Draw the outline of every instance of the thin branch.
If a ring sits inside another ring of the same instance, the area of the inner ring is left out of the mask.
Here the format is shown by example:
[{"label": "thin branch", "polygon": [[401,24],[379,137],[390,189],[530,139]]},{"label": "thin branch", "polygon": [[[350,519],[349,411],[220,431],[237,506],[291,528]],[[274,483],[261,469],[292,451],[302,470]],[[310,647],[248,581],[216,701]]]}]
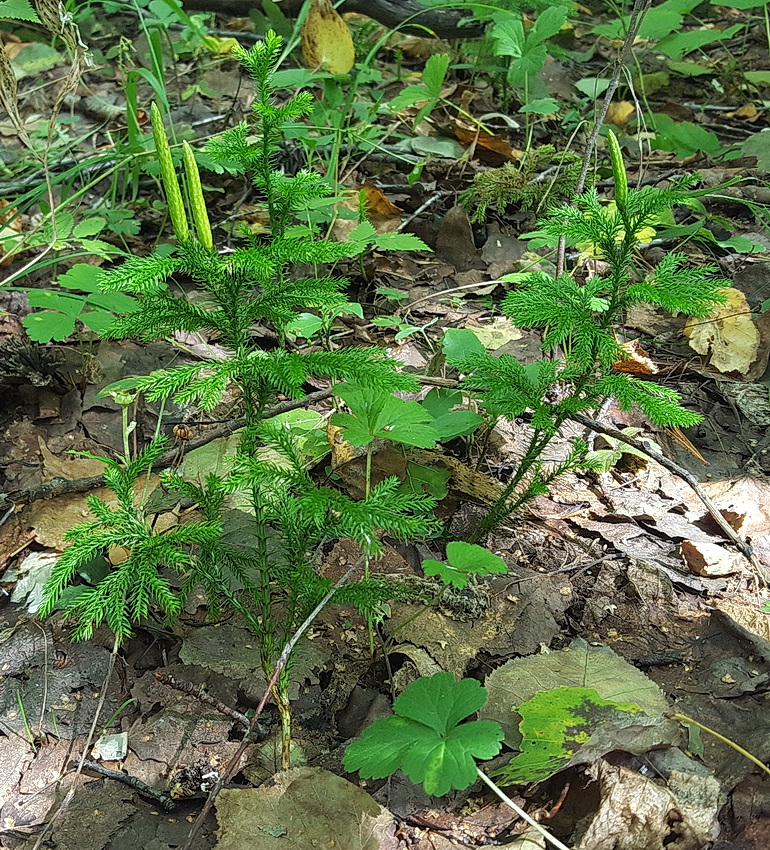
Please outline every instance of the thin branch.
[{"label": "thin branch", "polygon": [[686,469],[668,458],[656,449],[649,445],[630,437],[619,430],[603,424],[581,414],[575,413],[569,418],[590,429],[624,443],[652,459],[685,481],[696,494],[727,538],[733,543],[749,562],[764,586],[770,586],[770,576],[765,568],[758,560],[750,544],[733,529],[695,477]]},{"label": "thin branch", "polygon": [[[69,481],[58,479],[27,489],[0,495],[0,509],[8,502],[17,505],[28,504],[41,499],[49,499],[61,495],[88,492],[104,485],[104,476],[93,476]],[[220,427],[206,432],[186,443],[185,452],[198,448],[222,437],[226,437],[245,426],[245,419],[239,418],[226,423]],[[309,394],[301,399],[282,402],[265,412],[264,418],[270,418],[329,398],[333,392],[330,388]],[[180,451],[175,447],[162,455],[152,466],[153,471],[172,467],[178,460]]]},{"label": "thin branch", "polygon": [[171,796],[162,791],[153,788],[137,778],[121,772],[109,769],[97,763],[85,760],[82,765],[84,769],[126,785],[135,790],[140,794],[149,798],[160,804],[164,811],[169,812],[173,811],[177,804]]},{"label": "thin branch", "polygon": [[283,649],[274,669],[273,673],[241,743],[239,747],[212,788],[206,801],[192,827],[182,850],[192,850],[195,838],[221,790],[237,770],[242,756],[249,745],[258,726],[258,719],[263,711],[268,698],[297,643],[311,625],[317,616],[329,602],[339,588],[343,586],[358,568],[364,556],[358,558],[339,580],[333,586],[298,628]]}]

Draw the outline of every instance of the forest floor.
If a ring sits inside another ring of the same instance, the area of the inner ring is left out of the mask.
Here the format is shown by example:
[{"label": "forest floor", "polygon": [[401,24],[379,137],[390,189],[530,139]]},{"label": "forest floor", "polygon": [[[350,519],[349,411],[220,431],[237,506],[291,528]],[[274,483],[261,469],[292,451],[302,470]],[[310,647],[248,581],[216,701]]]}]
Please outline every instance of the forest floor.
[{"label": "forest floor", "polygon": [[[293,701],[297,768],[276,777],[277,714],[268,706],[265,737],[246,748],[233,783],[221,795],[191,847],[224,847],[454,850],[512,843],[524,824],[480,787],[432,799],[405,778],[364,782],[341,767],[345,747],[368,723],[389,713],[393,696],[414,678],[444,670],[484,681],[491,697],[483,715],[501,722],[508,742],[518,734],[506,698],[521,674],[521,659],[541,682],[568,680],[569,654],[581,670],[569,684],[608,682],[617,696],[653,688],[671,707],[731,739],[763,762],[770,762],[770,628],[760,576],[722,534],[702,502],[681,477],[598,436],[595,448],[618,448],[618,463],[607,473],[564,477],[524,515],[510,519],[485,544],[508,563],[508,572],[454,595],[413,620],[417,607],[396,603],[377,635],[390,651],[371,655],[365,621],[352,610],[331,608],[317,620],[294,668]],[[234,616],[212,622],[203,594],[193,594],[177,624],[144,623],[113,659],[113,637],[105,627],[89,642],[72,643],[60,617],[35,620],[41,589],[70,528],[88,516],[84,493],[94,492],[104,465],[69,450],[119,454],[123,448],[121,410],[98,390],[124,377],[217,355],[216,340],[182,336],[146,345],[75,334],[40,351],[24,337],[23,319],[31,310],[24,292],[0,288],[0,329],[9,367],[0,366],[0,448],[3,498],[0,518],[0,848],[54,847],[63,850],[165,850],[183,846],[213,779],[240,748],[243,714],[258,705],[265,686],[252,636]],[[763,100],[689,76],[650,96],[658,112],[714,131],[724,150],[685,156],[655,151],[640,168],[629,158],[629,182],[659,183],[697,169],[703,187],[754,177],[754,196],[740,183],[718,192],[676,222],[710,229],[722,243],[738,236],[755,245],[749,253],[701,239],[660,238],[641,249],[642,263],[652,266],[669,250],[684,250],[692,263],[714,262],[744,299],[759,340],[744,372],[722,367],[688,347],[683,318],[647,310],[627,317],[626,338],[639,340],[658,370],[651,378],[675,388],[704,421],[685,433],[652,429],[641,415],[609,407],[601,420],[615,428],[635,428],[696,479],[770,572],[770,459],[768,377],[770,281],[770,236],[756,198],[767,178],[754,157],[723,160],[724,151],[769,124]],[[523,132],[504,123],[465,158],[432,156],[415,183],[406,180],[412,163],[352,151],[343,170],[347,189],[365,188],[375,225],[417,233],[435,252],[374,252],[343,271],[351,281],[350,300],[364,306],[364,319],[344,317],[335,325],[335,345],[380,343],[414,374],[456,379],[435,355],[445,328],[472,328],[490,351],[532,362],[541,356],[539,334],[518,329],[498,314],[502,277],[532,261],[524,235],[535,228],[534,214],[510,207],[473,226],[457,198],[479,171],[520,160]],[[765,850],[770,844],[770,778],[722,740],[660,727],[645,745],[613,728],[588,756],[539,785],[512,787],[508,792],[558,836],[569,836],[579,821],[604,819],[603,847],[631,847],[617,836],[636,834],[634,848]],[[433,451],[383,448],[375,455],[376,477],[407,476],[410,462],[441,470],[447,488],[438,513],[458,540],[514,469],[528,426],[518,421],[500,423],[485,446],[465,437]],[[190,427],[192,440],[176,440],[177,466],[192,478],[217,469],[231,450],[233,406],[205,415],[195,409],[142,403],[130,409],[138,446],[157,428]],[[174,94],[198,88],[174,112],[179,123],[216,132],[224,114],[246,114],[250,94],[235,63],[223,58],[204,66],[190,58],[175,68]],[[106,143],[110,119],[95,115],[93,98],[124,108],[121,78],[105,59],[68,100],[60,168]],[[212,220],[258,217],[249,187],[236,178],[210,174]],[[582,62],[550,58],[541,76],[554,96],[574,99],[573,82],[606,70],[608,47]],[[442,96],[479,114],[507,112],[492,84],[457,75]],[[372,571],[421,577],[420,561],[441,554],[430,542],[389,546]],[[152,206],[124,201],[141,226],[112,237],[137,255],[150,249],[163,219]],[[62,63],[21,78],[20,89],[42,125],[56,88],[31,84],[61,79]],[[322,553],[319,569],[333,580],[360,556],[354,544],[341,539]],[[554,116],[534,123],[535,142],[563,149],[568,136]],[[77,763],[90,739],[87,760],[139,781],[135,788],[85,767],[65,802]],[[399,60],[417,74],[433,43],[410,37]],[[747,67],[765,50],[759,25],[741,42]],[[338,477],[349,493],[360,492],[363,468],[354,461]],[[15,286],[49,288],[52,267],[38,267]],[[437,106],[432,124],[446,140],[457,114]],[[110,17],[95,15],[94,43],[107,45]],[[106,175],[84,194],[86,204],[115,184]],[[13,133],[0,121],[5,161],[14,149]],[[387,71],[397,58],[390,47],[377,59]],[[391,328],[370,321],[382,314],[399,317]],[[303,153],[287,142],[286,167]],[[57,273],[85,260],[63,256]],[[140,180],[141,191],[158,198],[154,183]],[[720,324],[724,349],[731,350],[730,329]],[[724,44],[702,57],[717,64]],[[313,409],[325,417],[331,404],[321,400]],[[30,257],[26,254],[5,268],[10,274]],[[301,837],[281,830],[301,821]],[[165,507],[157,523],[177,521]],[[208,703],[183,685],[206,690]],[[585,433],[577,424],[562,439]]]}]

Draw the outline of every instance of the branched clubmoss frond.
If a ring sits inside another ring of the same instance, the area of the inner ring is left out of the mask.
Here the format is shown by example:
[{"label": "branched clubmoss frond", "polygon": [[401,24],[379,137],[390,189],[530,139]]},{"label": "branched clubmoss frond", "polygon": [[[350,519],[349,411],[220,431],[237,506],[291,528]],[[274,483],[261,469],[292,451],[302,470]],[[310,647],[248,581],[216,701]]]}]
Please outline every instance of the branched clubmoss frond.
[{"label": "branched clubmoss frond", "polygon": [[725,288],[730,285],[729,281],[716,276],[717,270],[714,265],[708,264],[694,268],[683,267],[687,260],[685,255],[678,253],[671,253],[663,257],[650,279],[630,285],[626,290],[624,295],[626,304],[630,305],[641,302],[659,306],[674,314],[681,313],[700,318],[706,317],[712,313],[716,305],[725,303],[726,299]]},{"label": "branched clubmoss frond", "polygon": [[526,153],[520,163],[505,163],[502,167],[477,173],[474,177],[472,186],[461,195],[461,199],[468,209],[472,211],[471,220],[476,223],[483,221],[491,205],[501,215],[508,206],[516,205],[525,211],[539,207],[546,202],[551,205],[570,199],[574,196],[582,164],[582,156],[569,151],[558,153],[552,145],[543,145]]}]

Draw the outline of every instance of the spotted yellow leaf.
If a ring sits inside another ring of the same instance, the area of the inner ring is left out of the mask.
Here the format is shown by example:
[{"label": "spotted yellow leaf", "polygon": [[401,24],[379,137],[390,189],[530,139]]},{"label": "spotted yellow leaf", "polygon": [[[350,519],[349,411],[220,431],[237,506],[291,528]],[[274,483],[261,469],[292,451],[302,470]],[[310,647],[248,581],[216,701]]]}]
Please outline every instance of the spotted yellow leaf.
[{"label": "spotted yellow leaf", "polygon": [[350,32],[346,24],[334,8],[330,0],[311,0],[307,16],[301,31],[301,48],[304,61],[307,67],[313,69],[323,68],[333,74],[347,74],[355,63],[355,50]]}]

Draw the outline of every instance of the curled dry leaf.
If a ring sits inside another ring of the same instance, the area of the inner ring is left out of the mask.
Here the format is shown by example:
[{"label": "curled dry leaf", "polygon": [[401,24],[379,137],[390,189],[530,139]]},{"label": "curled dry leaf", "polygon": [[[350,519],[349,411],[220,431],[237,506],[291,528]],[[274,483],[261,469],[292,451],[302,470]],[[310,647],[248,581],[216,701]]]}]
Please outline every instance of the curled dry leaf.
[{"label": "curled dry leaf", "polygon": [[301,31],[301,48],[304,61],[308,68],[315,69],[323,67],[332,74],[347,74],[355,64],[355,51],[350,31],[329,0],[311,0],[307,16]]},{"label": "curled dry leaf", "polygon": [[718,305],[710,317],[703,319],[690,319],[685,327],[685,334],[688,338],[690,346],[700,355],[709,355],[709,365],[723,373],[737,373],[745,376],[758,355],[760,336],[752,318],[750,308],[743,293],[731,287],[726,289],[727,301],[724,305]]},{"label": "curled dry leaf", "polygon": [[741,554],[729,552],[720,545],[703,541],[692,542],[684,540],[681,544],[681,553],[690,571],[698,575],[711,577],[728,575],[737,571],[742,558]]}]

